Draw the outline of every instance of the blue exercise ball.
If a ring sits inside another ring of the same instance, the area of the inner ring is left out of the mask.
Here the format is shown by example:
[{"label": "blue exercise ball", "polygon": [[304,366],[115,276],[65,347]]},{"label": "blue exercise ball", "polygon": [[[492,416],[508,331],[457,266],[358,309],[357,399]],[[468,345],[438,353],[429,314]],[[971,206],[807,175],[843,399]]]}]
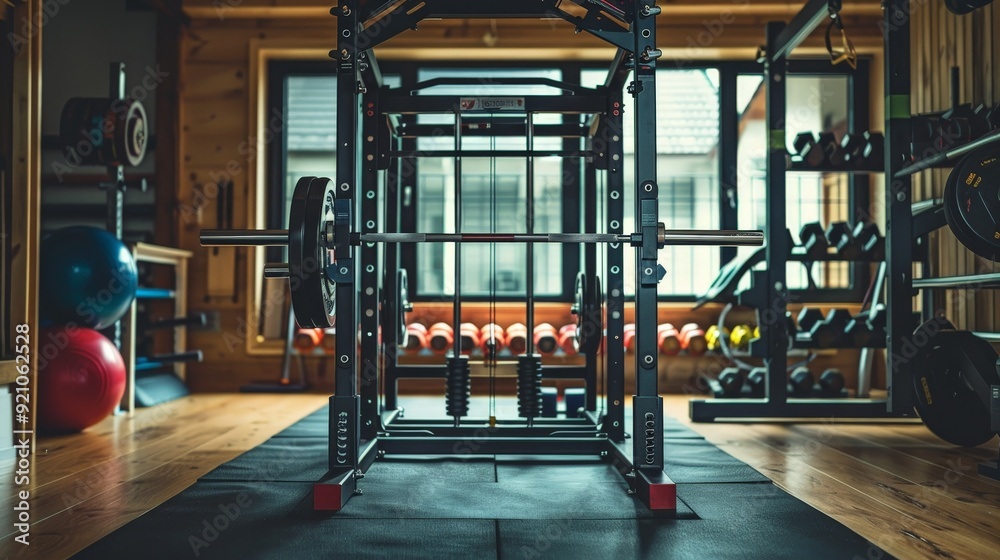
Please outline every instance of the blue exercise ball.
[{"label": "blue exercise ball", "polygon": [[87,226],[73,226],[58,230],[42,240],[40,251],[40,285],[39,300],[41,320],[59,324],[72,324],[97,329],[103,329],[113,324],[126,313],[135,297],[138,284],[138,271],[132,254],[122,242],[105,230]]}]

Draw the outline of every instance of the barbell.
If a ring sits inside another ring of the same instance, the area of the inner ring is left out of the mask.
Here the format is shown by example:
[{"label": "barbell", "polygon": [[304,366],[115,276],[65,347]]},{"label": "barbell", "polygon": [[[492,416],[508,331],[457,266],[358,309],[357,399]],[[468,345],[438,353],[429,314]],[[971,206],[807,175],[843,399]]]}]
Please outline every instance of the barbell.
[{"label": "barbell", "polygon": [[[304,177],[297,182],[292,197],[287,230],[201,230],[200,241],[202,246],[287,246],[289,263],[265,265],[265,278],[288,278],[296,317],[301,327],[324,328],[332,326],[336,300],[336,278],[350,273],[349,267],[338,266],[332,253],[335,246],[345,243],[354,246],[371,243],[520,243],[607,244],[626,243],[633,246],[643,246],[643,234],[551,233],[347,233],[348,239],[337,239],[336,192],[332,183],[328,178]],[[675,246],[761,246],[764,242],[763,232],[743,230],[668,230],[659,222],[656,235],[656,247]]]}]

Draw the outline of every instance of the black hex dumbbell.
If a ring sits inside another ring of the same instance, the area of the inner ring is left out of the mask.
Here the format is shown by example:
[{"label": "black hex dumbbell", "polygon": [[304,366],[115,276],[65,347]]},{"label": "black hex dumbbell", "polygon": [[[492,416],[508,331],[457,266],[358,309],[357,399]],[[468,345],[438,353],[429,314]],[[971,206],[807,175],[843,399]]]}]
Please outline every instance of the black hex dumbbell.
[{"label": "black hex dumbbell", "polygon": [[821,348],[827,348],[837,346],[844,341],[847,326],[853,318],[851,314],[848,310],[840,308],[841,309],[831,309],[827,314],[824,320],[815,323],[810,331],[810,335],[813,346]]},{"label": "black hex dumbbell", "polygon": [[849,257],[855,259],[864,258],[875,261],[882,260],[884,253],[884,241],[876,224],[870,223],[860,222],[855,225],[853,232],[854,242],[854,247],[860,253],[856,256]]},{"label": "black hex dumbbell", "polygon": [[819,168],[832,165],[831,158],[836,151],[839,150],[839,145],[833,133],[826,132],[819,135],[816,143],[810,146],[801,154],[803,163],[810,168]]},{"label": "black hex dumbbell", "polygon": [[858,167],[864,169],[880,169],[885,166],[883,161],[885,140],[882,133],[874,132],[863,132],[865,143],[862,153],[862,159],[859,163]]},{"label": "black hex dumbbell", "polygon": [[800,332],[810,332],[815,325],[825,319],[821,309],[805,306],[800,311],[797,318],[798,328]]},{"label": "black hex dumbbell", "polygon": [[844,396],[844,390],[846,383],[844,376],[838,369],[831,368],[824,371],[819,378],[820,394],[825,397],[839,397]]},{"label": "black hex dumbbell", "polygon": [[756,398],[762,398],[766,396],[767,373],[767,369],[763,367],[756,367],[758,368],[753,368],[747,376],[745,383],[749,388],[750,396]]},{"label": "black hex dumbbell", "polygon": [[788,391],[791,396],[796,397],[807,397],[812,396],[815,383],[815,378],[808,368],[804,367],[798,367],[791,373]]},{"label": "black hex dumbbell", "polygon": [[866,140],[863,134],[857,133],[846,133],[841,141],[840,158],[843,166],[849,168],[858,168],[863,161],[862,156]]},{"label": "black hex dumbbell", "polygon": [[827,254],[828,244],[825,235],[824,229],[820,223],[816,222],[811,222],[803,225],[800,231],[799,238],[807,256],[813,258],[819,258]]},{"label": "black hex dumbbell", "polygon": [[740,396],[744,385],[744,377],[741,371],[737,368],[725,368],[718,376],[717,380],[721,388],[722,396],[732,398]]},{"label": "black hex dumbbell", "polygon": [[831,222],[827,228],[825,234],[828,244],[836,249],[838,255],[843,256],[844,251],[850,248],[854,241],[853,230],[848,222]]},{"label": "black hex dumbbell", "polygon": [[883,304],[876,304],[866,311],[852,318],[845,328],[845,335],[847,340],[857,347],[884,347],[886,335],[885,328],[885,309]]},{"label": "black hex dumbbell", "polygon": [[816,136],[811,132],[804,132],[796,135],[793,144],[794,153],[792,155],[792,161],[795,163],[801,163],[805,151],[816,144]]}]

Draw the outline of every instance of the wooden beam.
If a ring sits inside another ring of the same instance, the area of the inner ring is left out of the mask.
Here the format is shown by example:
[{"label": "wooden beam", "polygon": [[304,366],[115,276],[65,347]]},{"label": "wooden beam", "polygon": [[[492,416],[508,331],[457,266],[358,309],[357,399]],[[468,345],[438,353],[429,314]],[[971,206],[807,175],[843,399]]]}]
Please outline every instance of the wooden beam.
[{"label": "wooden beam", "polygon": [[[37,314],[39,219],[40,215],[41,133],[42,27],[31,27],[34,32],[30,37],[18,37],[23,40],[13,59],[13,121],[12,125],[11,200],[12,213],[10,333],[17,325],[28,324],[33,344],[29,344],[28,358],[31,365],[30,386],[33,393],[37,395],[37,363],[38,321]],[[41,0],[26,0],[15,5],[13,22],[36,22],[42,14]],[[34,430],[37,399],[31,398],[31,412],[27,426],[16,425],[18,429]]]}]

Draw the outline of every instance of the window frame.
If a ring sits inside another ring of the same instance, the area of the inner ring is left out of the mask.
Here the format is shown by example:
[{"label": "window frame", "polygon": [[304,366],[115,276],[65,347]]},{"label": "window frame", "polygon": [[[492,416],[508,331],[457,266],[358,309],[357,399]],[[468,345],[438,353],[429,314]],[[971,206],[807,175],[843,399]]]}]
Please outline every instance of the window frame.
[{"label": "window frame", "polygon": [[[764,75],[763,64],[755,61],[721,60],[677,61],[677,69],[717,69],[719,73],[719,137],[718,178],[719,228],[737,229],[739,201],[736,197],[737,186],[729,180],[738,167],[737,152],[739,123],[736,104],[737,77],[746,74]],[[870,128],[870,57],[861,57],[856,71],[844,66],[832,66],[828,59],[795,59],[788,62],[788,74],[806,76],[842,75],[848,77],[848,132],[862,131]],[[483,63],[492,68],[541,68],[561,70],[563,82],[579,83],[582,70],[606,70],[600,61],[569,61],[556,64],[536,60],[464,61],[433,60],[414,64],[410,61],[388,61],[379,63],[383,74],[400,76],[402,89],[417,84],[419,70],[430,68],[467,68]],[[283,129],[268,146],[265,172],[268,179],[265,214],[266,228],[284,228],[285,148],[287,144],[287,130]],[[269,60],[266,98],[268,110],[284,111],[286,78],[295,75],[336,75],[336,66],[328,61],[279,60]],[[579,233],[581,228],[581,188],[570,188],[582,184],[585,173],[583,162],[569,158],[563,161],[563,174],[570,182],[564,183],[562,191],[562,228],[565,233]],[[862,263],[850,263],[850,287],[837,289],[821,289],[810,293],[809,301],[818,303],[861,300],[871,279],[871,269]],[[562,245],[561,294],[538,296],[536,301],[565,303],[573,300],[576,275],[582,264],[582,251],[578,245]],[[854,224],[861,213],[869,211],[871,203],[869,175],[855,173],[849,175],[848,198],[848,219]],[[416,251],[399,251],[400,268],[406,269],[409,279],[410,299],[415,302],[441,301],[444,294],[421,294],[419,287]],[[411,205],[399,211],[400,232],[415,233],[420,193],[413,187]],[[691,303],[700,294],[660,295],[658,302]],[[720,265],[724,265],[736,256],[736,248],[722,247],[720,251]],[[281,262],[282,248],[269,248],[266,253],[268,262]],[[523,297],[498,295],[495,302],[522,302]],[[487,296],[468,296],[470,303],[491,301]],[[574,150],[573,139],[565,139],[566,147]],[[415,175],[419,175],[419,160],[414,160]],[[411,148],[416,148],[414,139],[403,139],[403,143],[412,142]],[[634,296],[626,296],[626,301],[634,301]],[[671,68],[669,61],[663,68]]]}]

